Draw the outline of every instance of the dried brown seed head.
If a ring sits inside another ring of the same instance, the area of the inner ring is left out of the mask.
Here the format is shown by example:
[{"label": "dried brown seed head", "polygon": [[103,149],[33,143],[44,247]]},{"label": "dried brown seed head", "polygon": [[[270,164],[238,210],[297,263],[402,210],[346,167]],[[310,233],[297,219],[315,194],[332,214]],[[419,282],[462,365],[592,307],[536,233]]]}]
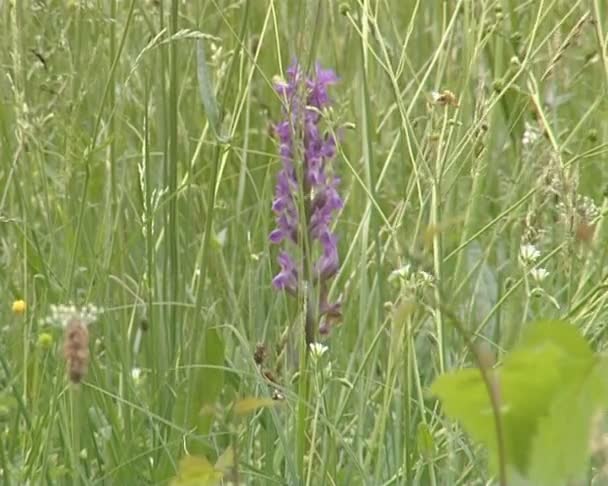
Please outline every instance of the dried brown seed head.
[{"label": "dried brown seed head", "polygon": [[88,345],[89,339],[89,333],[86,324],[79,318],[73,316],[68,322],[65,328],[64,335],[64,344],[63,351],[69,377],[72,383],[76,384],[80,383],[87,373],[89,357],[89,349]]},{"label": "dried brown seed head", "polygon": [[266,358],[267,354],[266,346],[262,343],[258,343],[255,350],[254,355],[253,355],[255,363],[258,365],[262,365],[264,362]]}]

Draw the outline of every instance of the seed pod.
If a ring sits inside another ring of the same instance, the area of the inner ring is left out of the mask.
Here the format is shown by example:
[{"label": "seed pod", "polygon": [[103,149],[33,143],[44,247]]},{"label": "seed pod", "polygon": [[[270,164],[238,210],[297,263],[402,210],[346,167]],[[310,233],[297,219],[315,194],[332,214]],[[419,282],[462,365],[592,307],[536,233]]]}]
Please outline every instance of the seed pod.
[{"label": "seed pod", "polygon": [[89,333],[86,325],[79,317],[72,317],[68,322],[65,328],[64,337],[64,345],[63,350],[69,378],[72,383],[76,384],[80,383],[87,373],[89,357],[89,347],[88,349]]}]

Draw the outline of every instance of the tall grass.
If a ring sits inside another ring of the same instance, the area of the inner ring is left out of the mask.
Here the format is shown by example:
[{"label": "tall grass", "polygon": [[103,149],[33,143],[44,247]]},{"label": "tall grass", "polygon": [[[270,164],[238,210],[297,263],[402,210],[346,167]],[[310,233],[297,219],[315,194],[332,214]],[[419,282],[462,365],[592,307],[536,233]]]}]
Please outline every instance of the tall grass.
[{"label": "tall grass", "polygon": [[[580,326],[598,349],[605,349],[606,202],[608,10],[602,1],[378,1],[234,2],[1,0],[0,209],[0,286],[4,300],[0,347],[0,475],[6,484],[163,484],[175,476],[182,457],[188,453],[214,461],[230,446],[237,456],[229,474],[243,484],[427,485],[489,484],[484,453],[472,446],[456,426],[446,421],[426,389],[437,374],[472,361],[452,322],[455,315],[498,356],[515,342],[523,325],[536,318],[566,316]],[[331,293],[343,303],[343,321],[324,342],[330,350],[316,361],[297,359],[302,340],[301,304],[270,288],[277,251],[267,243],[274,222],[270,208],[279,160],[271,125],[280,118],[281,102],[271,85],[294,58],[309,67],[317,60],[337,71],[341,82],[333,88],[334,108],[324,115],[327,128],[340,134],[338,163],[346,205],[337,224],[342,264]],[[62,331],[45,324],[52,303],[97,304],[105,310],[90,328],[90,370],[82,385],[69,384],[61,354]],[[531,242],[542,252],[537,264],[551,273],[540,283],[520,261],[520,247]],[[275,396],[277,404],[240,417],[232,407],[244,398]],[[29,306],[23,316],[11,313],[11,302],[23,298]],[[253,361],[258,344],[267,350],[262,366]],[[207,88],[200,85],[201,68],[210,80]]]}]

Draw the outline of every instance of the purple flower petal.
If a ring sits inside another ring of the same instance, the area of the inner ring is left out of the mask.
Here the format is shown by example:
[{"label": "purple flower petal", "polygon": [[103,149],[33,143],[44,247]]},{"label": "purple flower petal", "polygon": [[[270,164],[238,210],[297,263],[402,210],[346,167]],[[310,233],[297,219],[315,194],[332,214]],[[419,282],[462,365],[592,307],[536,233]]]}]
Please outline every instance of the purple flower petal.
[{"label": "purple flower petal", "polygon": [[273,285],[280,290],[285,290],[291,293],[296,293],[297,289],[298,276],[295,263],[289,254],[283,251],[278,256],[277,260],[282,270],[273,278]]},{"label": "purple flower petal", "polygon": [[315,266],[315,273],[317,277],[323,280],[327,280],[334,276],[339,267],[339,261],[337,249],[337,239],[328,229],[319,236],[319,240],[322,246],[323,250],[322,256],[320,257]]}]

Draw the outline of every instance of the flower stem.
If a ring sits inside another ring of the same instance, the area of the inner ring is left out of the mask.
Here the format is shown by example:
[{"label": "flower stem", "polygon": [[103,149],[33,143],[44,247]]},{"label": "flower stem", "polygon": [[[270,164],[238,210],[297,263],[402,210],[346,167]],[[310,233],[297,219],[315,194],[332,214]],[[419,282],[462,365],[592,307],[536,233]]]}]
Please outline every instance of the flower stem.
[{"label": "flower stem", "polygon": [[308,414],[309,412],[308,407],[310,392],[310,377],[308,371],[308,345],[301,347],[300,360],[300,367],[298,383],[298,401],[297,412],[296,435],[296,453],[298,482],[301,482],[305,476],[306,469],[305,458],[306,453],[309,449],[308,445],[307,434]]}]

